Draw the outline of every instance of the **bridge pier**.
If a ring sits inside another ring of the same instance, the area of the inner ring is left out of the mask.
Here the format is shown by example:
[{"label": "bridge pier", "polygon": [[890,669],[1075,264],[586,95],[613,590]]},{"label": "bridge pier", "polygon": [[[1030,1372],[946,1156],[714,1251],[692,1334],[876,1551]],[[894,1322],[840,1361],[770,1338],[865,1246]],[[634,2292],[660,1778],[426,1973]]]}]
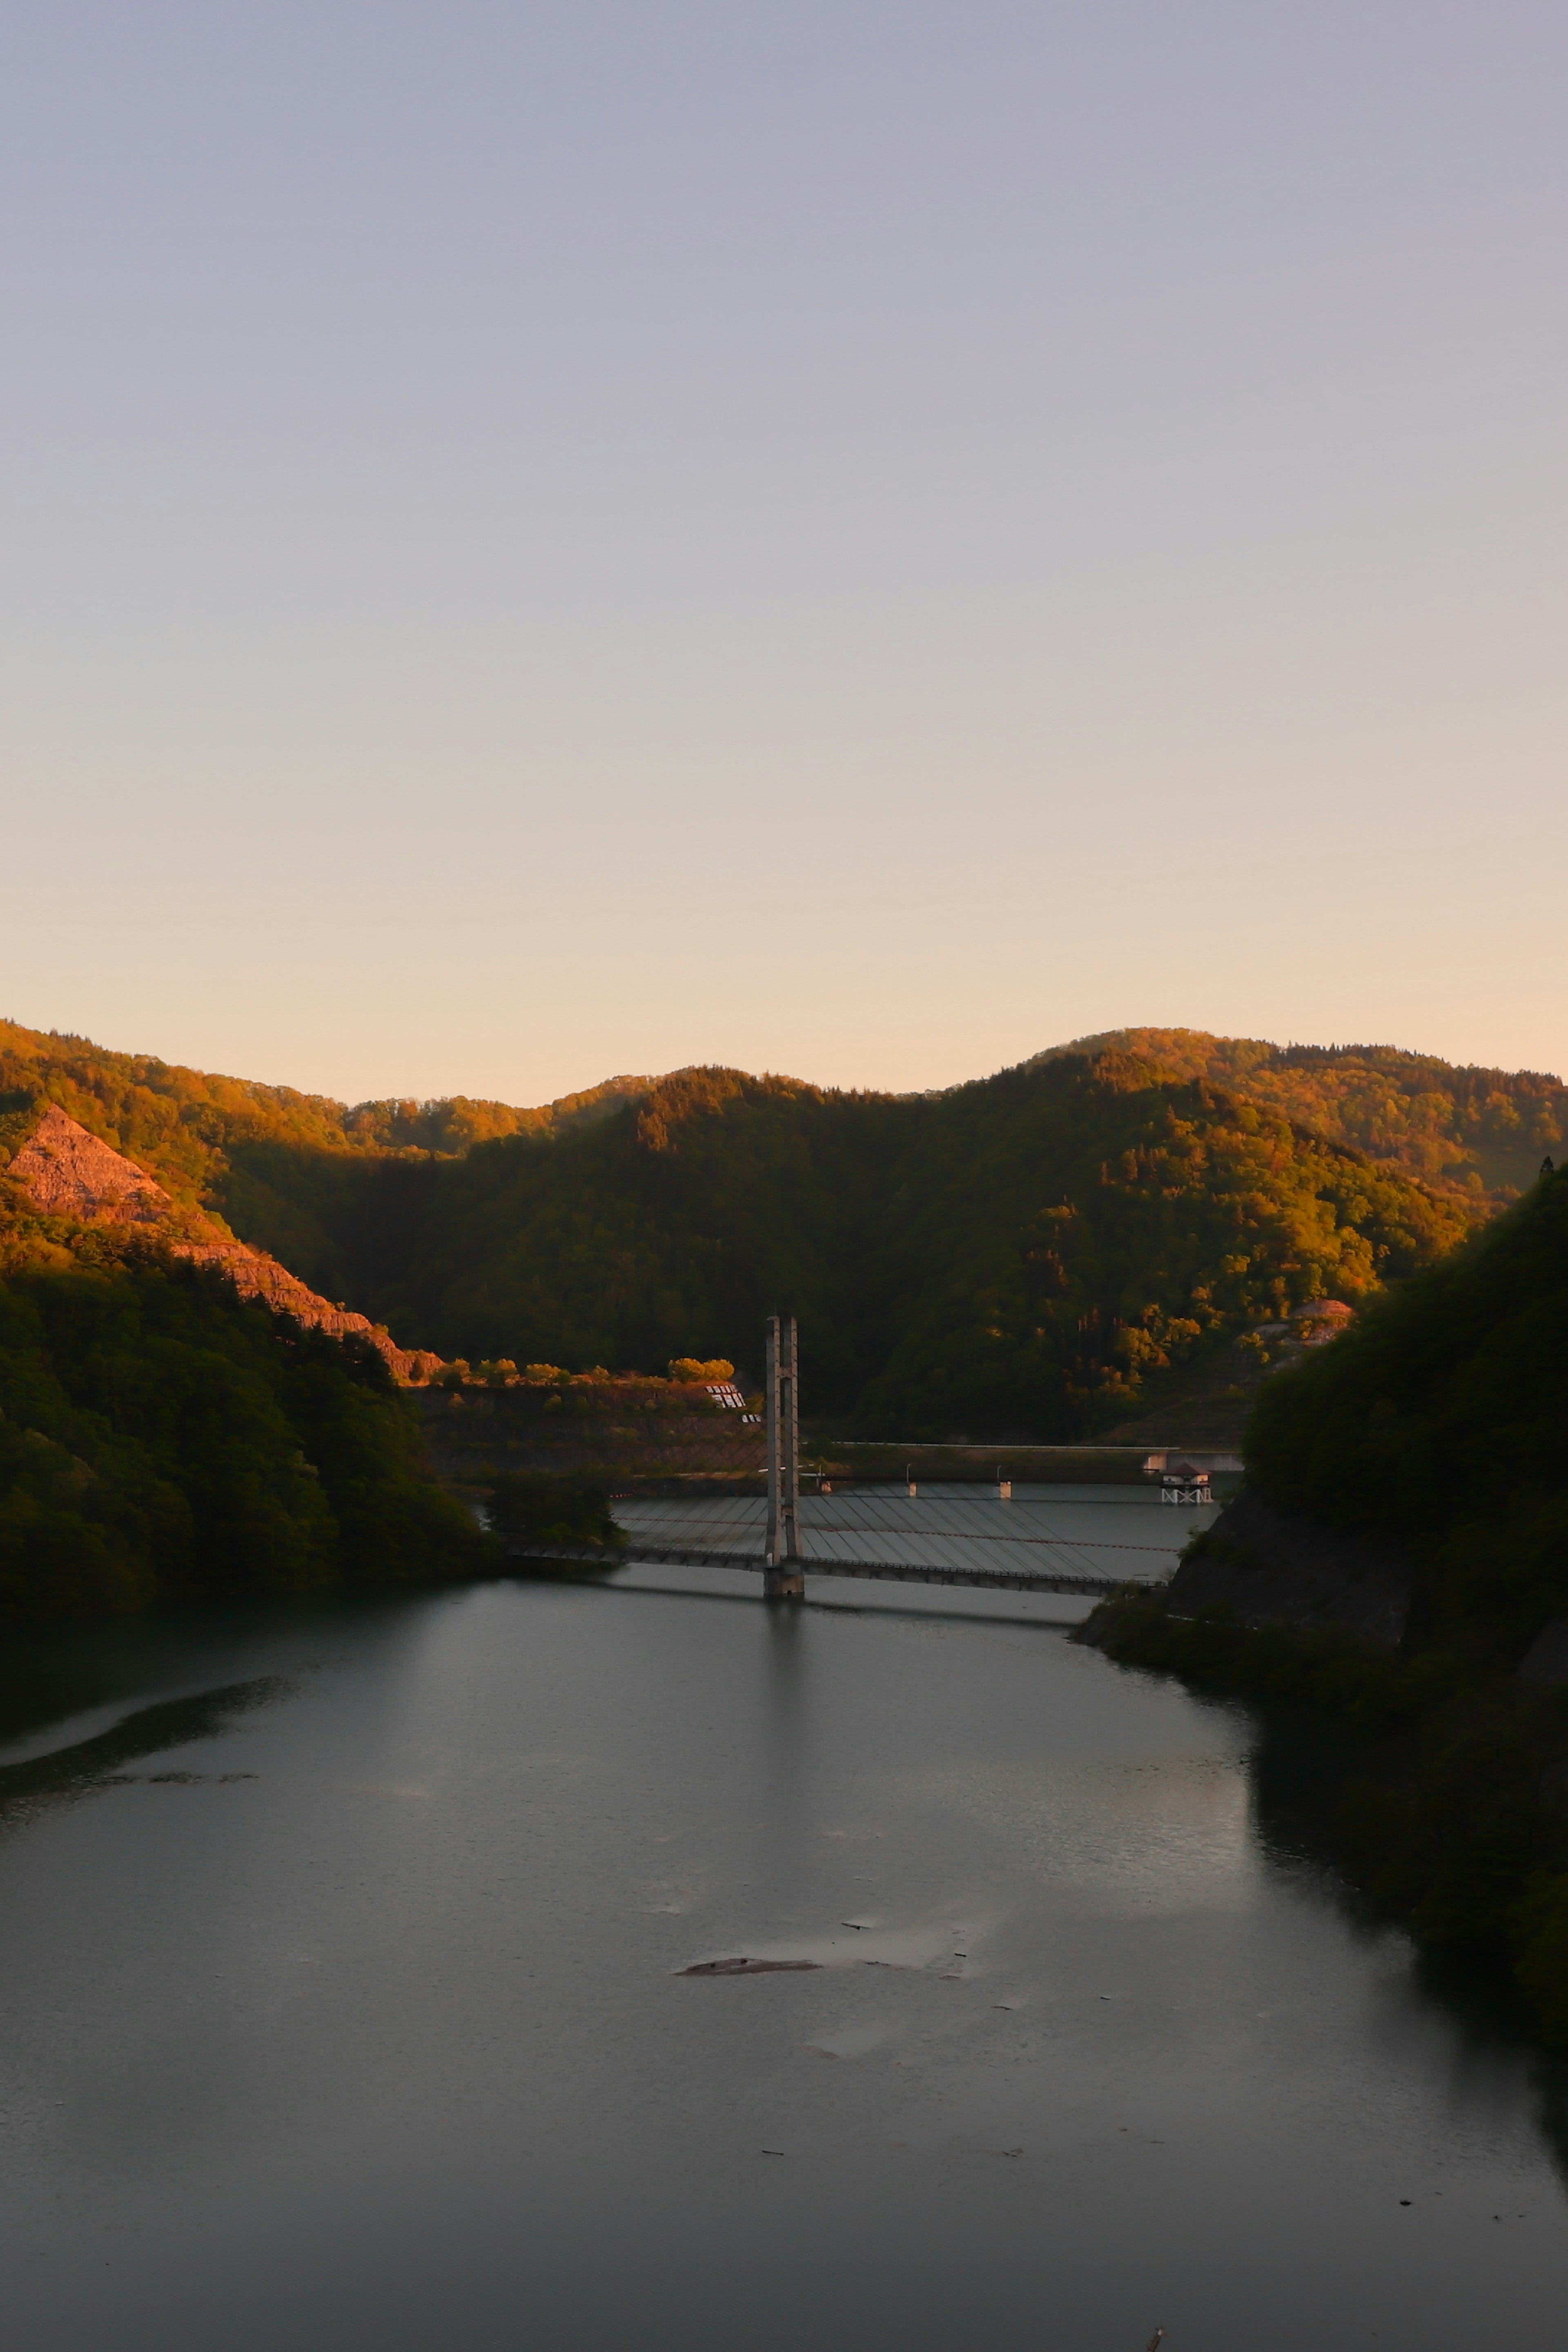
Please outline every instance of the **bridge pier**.
[{"label": "bridge pier", "polygon": [[799,1540],[799,1457],[798,1345],[796,1318],[769,1317],[767,1328],[765,1396],[768,1503],[764,1570],[764,1595],[766,1599],[799,1601],[805,1596]]}]

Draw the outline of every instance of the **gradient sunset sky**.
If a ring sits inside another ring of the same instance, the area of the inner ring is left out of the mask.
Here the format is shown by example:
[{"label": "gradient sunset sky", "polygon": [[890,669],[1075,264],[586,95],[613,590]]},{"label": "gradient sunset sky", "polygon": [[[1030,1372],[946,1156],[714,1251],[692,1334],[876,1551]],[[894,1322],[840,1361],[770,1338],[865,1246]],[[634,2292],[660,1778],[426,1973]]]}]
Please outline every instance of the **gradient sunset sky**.
[{"label": "gradient sunset sky", "polygon": [[612,1074],[717,1060],[844,1084],[935,1087],[1080,1034],[1137,1022],[1300,1040],[1384,1040],[1505,1066],[1568,1065],[1566,13],[1561,5],[966,0],[536,5],[17,0],[0,87],[5,320],[5,867],[0,1013],[191,1063],[349,1096],[478,1094],[534,1102]]}]

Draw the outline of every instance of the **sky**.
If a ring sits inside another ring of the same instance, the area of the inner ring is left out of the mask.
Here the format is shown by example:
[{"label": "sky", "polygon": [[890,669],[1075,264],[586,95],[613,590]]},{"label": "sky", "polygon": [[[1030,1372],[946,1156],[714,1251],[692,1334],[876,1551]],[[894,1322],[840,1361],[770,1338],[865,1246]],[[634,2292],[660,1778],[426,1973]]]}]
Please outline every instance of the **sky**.
[{"label": "sky", "polygon": [[1568,15],[1557,0],[663,0],[12,1],[0,94],[0,1014],[129,1050],[348,1097],[465,1094],[538,1102],[612,1075],[714,1061],[848,1086],[937,1087],[1121,1024],[1183,1025],[1287,1041],[1390,1043],[1511,1068],[1568,1066],[1568,481],[1565,478]]}]

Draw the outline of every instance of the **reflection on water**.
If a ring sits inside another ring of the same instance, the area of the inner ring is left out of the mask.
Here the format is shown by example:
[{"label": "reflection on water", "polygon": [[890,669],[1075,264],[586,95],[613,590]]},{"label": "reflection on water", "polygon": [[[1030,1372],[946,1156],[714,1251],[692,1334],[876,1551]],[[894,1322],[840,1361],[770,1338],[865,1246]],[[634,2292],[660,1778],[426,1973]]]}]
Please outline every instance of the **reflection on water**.
[{"label": "reflection on water", "polygon": [[[84,1795],[95,1789],[125,1783],[132,1777],[120,1769],[131,1761],[218,1738],[240,1716],[282,1695],[286,1685],[277,1676],[266,1676],[222,1688],[135,1709],[108,1729],[0,1766],[0,1821],[45,1799]],[[214,1776],[170,1769],[144,1777],[158,1784],[190,1784],[201,1778],[215,1777],[221,1783],[255,1775],[220,1772]]]},{"label": "reflection on water", "polygon": [[[430,2352],[428,2348],[793,2352],[801,2345],[1134,2352],[1163,2325],[1170,2351],[1557,2345],[1568,2239],[1550,2137],[1561,2095],[1484,1984],[1440,1979],[1335,1891],[1313,1824],[1335,1758],[1307,1736],[1112,1665],[1002,1595],[964,1608],[839,1584],[825,1605],[771,1610],[707,1570],[677,1593],[653,1570],[611,1582],[512,1584],[386,1606],[198,1619],[54,1637],[10,1662],[10,1748],[0,1754],[0,1978],[8,2014],[0,2095],[8,2343],[21,2352]],[[814,1959],[810,1969],[683,1975],[723,1958]],[[27,1678],[52,1694],[51,1723],[23,1704]]]}]

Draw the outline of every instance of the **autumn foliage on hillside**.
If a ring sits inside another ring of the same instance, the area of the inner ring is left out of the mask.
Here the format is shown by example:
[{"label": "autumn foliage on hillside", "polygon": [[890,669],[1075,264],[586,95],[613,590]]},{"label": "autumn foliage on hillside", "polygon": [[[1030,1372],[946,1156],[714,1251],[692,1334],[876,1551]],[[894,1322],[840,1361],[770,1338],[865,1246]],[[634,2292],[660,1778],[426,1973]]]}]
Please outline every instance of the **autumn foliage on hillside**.
[{"label": "autumn foliage on hillside", "polygon": [[201,1072],[150,1056],[112,1052],[79,1036],[34,1031],[0,1020],[0,1155],[6,1157],[27,1136],[45,1105],[56,1103],[94,1134],[152,1171],[177,1202],[221,1213],[247,1151],[274,1146],[289,1152],[460,1154],[477,1142],[517,1134],[542,1137],[567,1131],[648,1087],[645,1078],[616,1078],[545,1107],[527,1108],[458,1096],[437,1101],[389,1100],[351,1106],[294,1089]]},{"label": "autumn foliage on hillside", "polygon": [[47,1098],[314,1286],[447,1357],[580,1367],[727,1358],[756,1373],[763,1317],[779,1310],[800,1317],[811,1409],[832,1412],[868,1435],[1078,1438],[1123,1420],[1254,1323],[1320,1296],[1359,1301],[1444,1254],[1492,1203],[1488,1183],[1563,1124],[1562,1087],[1356,1048],[1317,1055],[1178,1032],[1137,1033],[1137,1044],[1062,1053],[934,1097],[851,1094],[716,1068],[610,1084],[534,1112],[471,1102],[344,1105],[0,1026],[0,1154],[11,1150]]},{"label": "autumn foliage on hillside", "polygon": [[1206,1084],[1174,1081],[1131,1055],[1068,1058],[924,1099],[852,1096],[724,1070],[685,1075],[591,1128],[544,1148],[519,1138],[478,1148],[459,1162],[382,1161],[333,1204],[317,1189],[352,1293],[445,1352],[568,1364],[660,1362],[685,1350],[757,1368],[762,1318],[779,1309],[799,1315],[812,1407],[849,1416],[862,1434],[1073,1437],[1120,1418],[1162,1379],[1236,1333],[1312,1297],[1364,1297],[1439,1255],[1468,1230],[1463,1207]]},{"label": "autumn foliage on hillside", "polygon": [[1195,1031],[1145,1029],[1113,1032],[1061,1051],[1126,1050],[1182,1077],[1205,1079],[1437,1187],[1499,1200],[1513,1198],[1532,1184],[1543,1156],[1559,1154],[1568,1138],[1568,1088],[1549,1074],[1448,1065],[1437,1058],[1384,1045],[1277,1045],[1261,1041],[1223,1038]]}]

